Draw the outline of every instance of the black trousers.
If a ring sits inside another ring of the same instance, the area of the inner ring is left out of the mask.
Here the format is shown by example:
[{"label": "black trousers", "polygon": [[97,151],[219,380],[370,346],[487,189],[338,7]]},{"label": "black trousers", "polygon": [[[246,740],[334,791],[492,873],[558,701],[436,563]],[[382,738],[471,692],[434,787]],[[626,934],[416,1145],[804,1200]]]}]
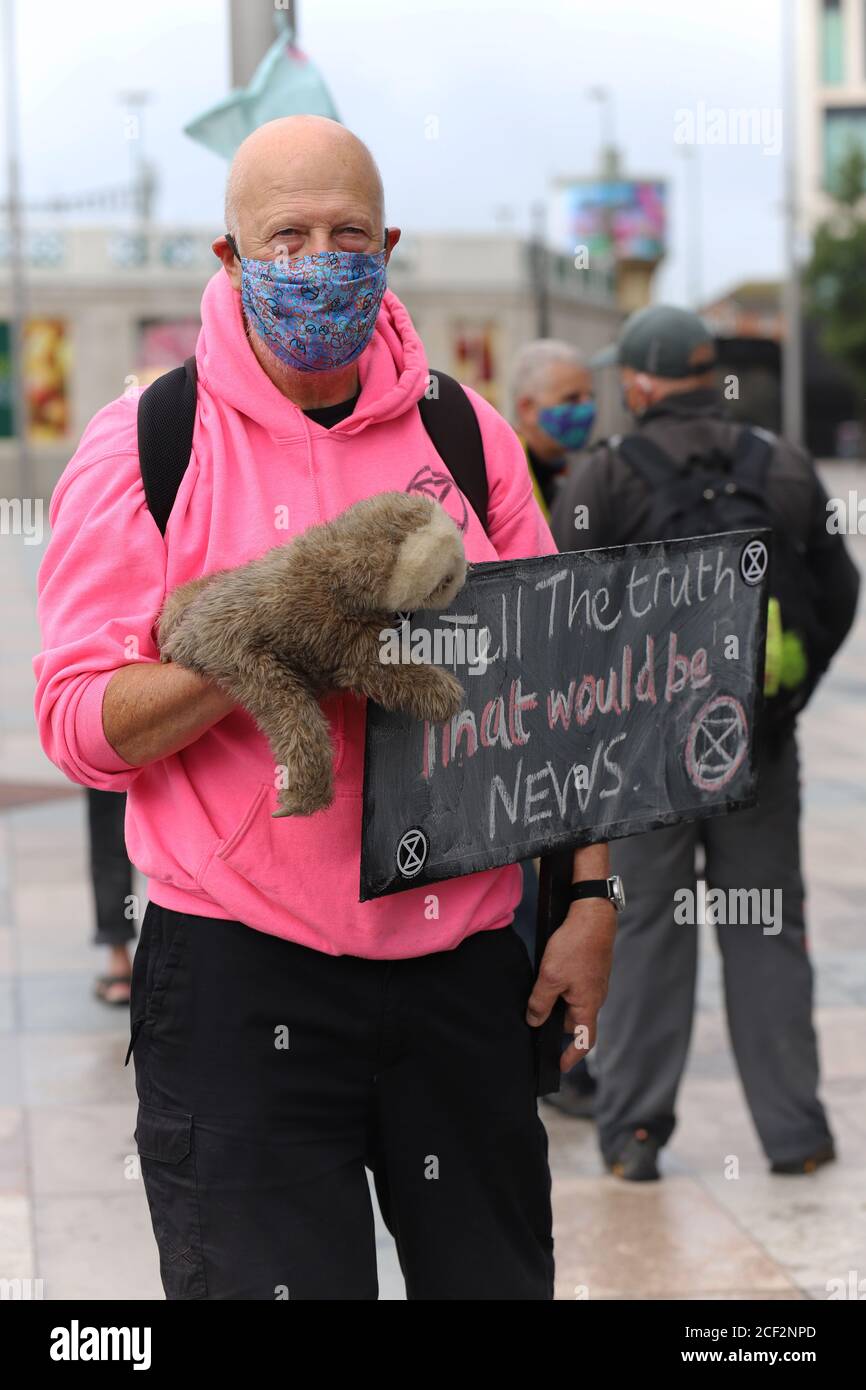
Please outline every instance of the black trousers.
[{"label": "black trousers", "polygon": [[136,934],[133,922],[126,914],[132,891],[132,871],[125,844],[124,826],[126,794],[87,788],[90,864],[96,913],[96,927],[92,940],[93,944],[115,946],[134,940]]},{"label": "black trousers", "polygon": [[378,1293],[373,1218],[365,1167],[371,1168],[384,1218],[395,1239],[409,1299],[549,1300],[553,1295],[553,1251],[546,1133],[537,1113],[535,1035],[523,1019],[533,977],[525,948],[510,927],[474,934],[454,950],[395,962],[329,956],[229,921],[180,914],[149,904],[133,970],[131,1043],[139,1102],[136,1136],[167,1299],[375,1299]]}]

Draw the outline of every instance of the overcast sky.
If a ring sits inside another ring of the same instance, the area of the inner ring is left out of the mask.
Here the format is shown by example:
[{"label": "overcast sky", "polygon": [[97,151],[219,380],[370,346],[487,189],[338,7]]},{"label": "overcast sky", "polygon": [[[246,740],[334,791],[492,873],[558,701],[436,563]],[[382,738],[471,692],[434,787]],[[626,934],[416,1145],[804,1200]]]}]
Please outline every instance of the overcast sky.
[{"label": "overcast sky", "polygon": [[[484,231],[496,228],[499,209],[510,206],[516,228],[526,229],[531,201],[543,197],[553,175],[592,173],[599,145],[599,109],[586,96],[589,86],[604,85],[614,96],[616,138],[630,172],[670,179],[669,258],[656,280],[657,297],[684,299],[695,276],[689,262],[686,163],[673,138],[677,111],[705,108],[777,110],[781,104],[780,0],[502,0],[299,0],[299,42],[328,82],[342,119],[370,144],[385,177],[388,221],[409,231]],[[182,134],[182,124],[228,93],[228,7],[223,0],[77,0],[17,0],[21,139],[25,195],[33,199],[126,181],[130,163],[119,93],[132,87],[152,92],[145,139],[162,177],[158,218],[220,228],[224,163]],[[701,188],[701,283],[705,299],[742,279],[779,275],[782,256],[782,157],[755,143],[697,146]],[[425,119],[439,117],[439,140],[425,139]]]}]

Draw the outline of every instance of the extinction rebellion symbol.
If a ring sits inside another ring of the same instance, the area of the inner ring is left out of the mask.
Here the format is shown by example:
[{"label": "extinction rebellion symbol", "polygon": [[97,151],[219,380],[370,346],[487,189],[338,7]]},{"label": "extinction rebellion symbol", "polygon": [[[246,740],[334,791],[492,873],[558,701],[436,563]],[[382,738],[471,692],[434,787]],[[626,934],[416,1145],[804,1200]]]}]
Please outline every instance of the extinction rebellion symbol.
[{"label": "extinction rebellion symbol", "polygon": [[446,498],[452,500],[452,504],[457,514],[453,518],[462,534],[468,530],[469,520],[466,500],[449,474],[433,469],[428,465],[423,465],[413,476],[405,490],[410,494],[420,494],[429,496],[440,503],[449,512],[450,508],[445,506]]},{"label": "extinction rebellion symbol", "polygon": [[739,701],[730,696],[715,696],[698,711],[689,730],[686,742],[685,757],[687,771],[693,784],[701,790],[709,792],[722,788],[731,780],[740,767],[748,751],[748,729],[745,713]]},{"label": "extinction rebellion symbol", "polygon": [[762,580],[767,569],[768,561],[768,552],[766,544],[761,539],[756,539],[747,543],[742,550],[740,558],[740,572],[745,583],[752,587],[758,585]]},{"label": "extinction rebellion symbol", "polygon": [[397,845],[396,857],[398,870],[403,878],[411,878],[420,873],[426,861],[429,848],[429,844],[426,836],[420,828],[412,828],[404,833]]}]

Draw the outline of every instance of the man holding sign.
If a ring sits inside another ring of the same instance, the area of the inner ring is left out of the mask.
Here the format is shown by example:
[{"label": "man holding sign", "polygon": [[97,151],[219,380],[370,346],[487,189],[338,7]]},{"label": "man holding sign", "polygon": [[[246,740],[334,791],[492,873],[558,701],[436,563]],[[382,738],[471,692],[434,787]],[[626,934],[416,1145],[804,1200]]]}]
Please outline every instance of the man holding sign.
[{"label": "man holding sign", "polygon": [[[168,593],[220,570],[235,571],[371,496],[388,491],[432,497],[448,513],[471,563],[550,555],[555,544],[534,500],[522,446],[509,426],[483,398],[452,383],[436,404],[423,345],[404,306],[386,286],[386,266],[401,233],[386,225],[381,177],[367,148],[339,123],[314,116],[268,122],[240,145],[228,181],[225,231],[213,244],[219,267],[203,293],[201,334],[177,408],[190,426],[178,476],[167,476],[184,421],[163,414],[157,436],[158,488],[144,486],[141,444],[151,415],[126,393],[93,419],[51,499],[52,536],[39,579],[43,649],[36,661],[36,710],[45,753],[76,783],[128,793],[127,840],[132,861],[148,875],[149,901],[133,969],[131,1049],[140,1100],[136,1134],[166,1295],[173,1300],[371,1299],[377,1296],[375,1235],[365,1165],[374,1173],[383,1213],[395,1237],[410,1299],[551,1299],[554,1288],[547,1140],[536,1107],[536,1031],[561,996],[580,1041],[565,1067],[590,1047],[608,979],[615,921],[604,845],[584,847],[574,855],[573,874],[594,895],[573,903],[551,941],[537,982],[511,922],[523,883],[515,862],[378,902],[358,902],[366,701],[349,689],[322,700],[334,746],[334,802],[314,815],[274,819],[280,773],[262,731],[222,688],[178,664],[160,662],[155,627]],[[457,484],[458,465],[431,437],[454,438],[454,411],[478,439],[486,467],[486,526]],[[418,849],[407,838],[401,861],[408,868]]]}]

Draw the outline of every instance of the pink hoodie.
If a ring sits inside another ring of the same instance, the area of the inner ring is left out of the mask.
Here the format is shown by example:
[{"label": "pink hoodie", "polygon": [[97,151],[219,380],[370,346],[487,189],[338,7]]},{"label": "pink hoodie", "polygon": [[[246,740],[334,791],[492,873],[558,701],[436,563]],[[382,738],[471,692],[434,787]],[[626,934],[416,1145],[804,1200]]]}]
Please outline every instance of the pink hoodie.
[{"label": "pink hoodie", "polygon": [[[131,661],[158,661],[153,629],[166,592],[194,577],[247,561],[374,492],[405,489],[424,472],[449,478],[415,408],[428,382],[424,349],[405,308],[392,292],[386,291],[373,338],[359,359],[361,394],[353,414],[329,430],[317,425],[280,393],[258,365],[245,336],[239,296],[222,270],[205,287],[197,351],[198,407],[191,459],[163,540],[146,506],[136,450],[136,394],[116,400],[95,415],[54,491],[50,511],[52,535],[39,575],[39,612],[44,650],[35,660],[38,731],[46,754],[71,780],[89,786],[128,793],[126,836],[129,856],[149,880],[149,897],[164,908],[234,920],[330,954],[399,959],[455,947],[468,934],[508,923],[522,892],[519,865],[436,884],[439,915],[430,919],[429,886],[361,904],[358,899],[365,702],[350,694],[325,698],[335,743],[336,797],[331,807],[309,818],[276,818],[272,754],[253,721],[239,708],[182,751],[141,768],[128,765],[104,738],[101,713],[104,690],[114,671]],[[482,397],[468,391],[479,420],[489,475],[489,540],[471,509],[463,542],[471,562],[555,553],[555,544],[536,505],[522,447],[510,427]],[[452,488],[442,494],[443,504],[458,523],[464,516],[463,496]]]}]

